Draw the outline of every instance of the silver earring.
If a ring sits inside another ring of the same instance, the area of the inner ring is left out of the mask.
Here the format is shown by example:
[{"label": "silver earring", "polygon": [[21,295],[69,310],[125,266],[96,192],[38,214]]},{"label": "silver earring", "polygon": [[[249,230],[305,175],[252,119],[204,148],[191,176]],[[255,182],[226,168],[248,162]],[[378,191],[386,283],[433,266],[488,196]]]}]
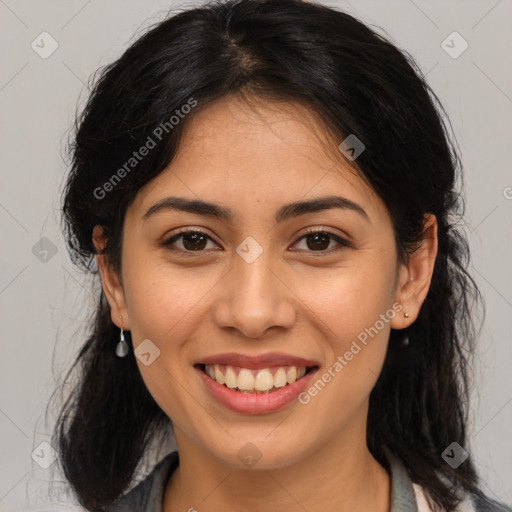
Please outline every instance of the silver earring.
[{"label": "silver earring", "polygon": [[121,358],[125,357],[128,353],[129,352],[129,348],[128,344],[125,339],[123,329],[121,328],[120,336],[120,340],[117,345],[115,350],[116,356],[120,357]]}]

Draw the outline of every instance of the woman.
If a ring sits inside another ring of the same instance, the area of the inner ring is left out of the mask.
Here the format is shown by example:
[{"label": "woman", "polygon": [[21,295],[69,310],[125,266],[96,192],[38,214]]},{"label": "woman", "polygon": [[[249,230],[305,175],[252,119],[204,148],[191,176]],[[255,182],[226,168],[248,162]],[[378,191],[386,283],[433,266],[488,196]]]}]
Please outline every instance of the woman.
[{"label": "woman", "polygon": [[[155,26],[101,73],[77,126],[72,167],[64,194],[64,218],[73,261],[101,275],[102,289],[88,339],[74,363],[80,370],[77,386],[62,410],[54,435],[64,472],[81,504],[88,510],[214,511],[239,510],[335,510],[340,511],[507,510],[484,496],[466,442],[468,356],[475,336],[469,307],[479,293],[466,270],[468,251],[465,237],[454,227],[463,202],[455,189],[460,164],[441,116],[441,108],[412,59],[350,15],[314,3],[295,0],[233,0],[190,9]],[[133,486],[134,475],[151,442],[165,436],[171,426],[178,449],[161,460],[143,482]]]}]

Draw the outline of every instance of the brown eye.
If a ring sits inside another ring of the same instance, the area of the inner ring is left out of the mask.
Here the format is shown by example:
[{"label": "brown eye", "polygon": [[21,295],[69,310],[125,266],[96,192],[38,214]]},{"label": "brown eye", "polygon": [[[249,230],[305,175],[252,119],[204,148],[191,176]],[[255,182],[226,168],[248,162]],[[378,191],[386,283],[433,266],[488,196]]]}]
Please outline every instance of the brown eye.
[{"label": "brown eye", "polygon": [[[200,252],[205,250],[214,248],[216,245],[206,233],[194,230],[187,230],[179,233],[164,241],[163,245],[166,247],[170,247],[173,249],[189,252]],[[214,247],[208,247],[208,242],[212,243]]]},{"label": "brown eye", "polygon": [[201,250],[205,248],[207,240],[207,238],[205,235],[197,233],[190,233],[182,235],[182,243],[184,247],[188,250]]},{"label": "brown eye", "polygon": [[314,250],[324,250],[328,248],[330,241],[331,237],[323,233],[315,233],[306,237],[307,242],[306,243],[309,249]]},{"label": "brown eye", "polygon": [[340,250],[344,247],[350,247],[349,242],[331,232],[316,230],[312,230],[300,238],[296,245],[302,243],[302,247],[298,247],[299,250],[304,250],[308,252],[322,252],[331,253]]}]

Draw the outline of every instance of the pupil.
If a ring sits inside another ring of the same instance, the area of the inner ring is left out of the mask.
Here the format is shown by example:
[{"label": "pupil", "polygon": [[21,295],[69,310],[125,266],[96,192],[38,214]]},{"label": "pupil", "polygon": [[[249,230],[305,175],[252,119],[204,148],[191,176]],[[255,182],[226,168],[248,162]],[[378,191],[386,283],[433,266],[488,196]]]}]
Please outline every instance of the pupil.
[{"label": "pupil", "polygon": [[203,249],[205,244],[205,238],[203,234],[197,233],[193,233],[184,235],[183,240],[183,244],[186,249],[194,250]]},{"label": "pupil", "polygon": [[[328,247],[329,243],[329,236],[325,234],[321,233],[317,233],[308,236],[308,244],[307,244],[309,249],[325,249]],[[309,243],[312,240],[314,240],[313,244]]]}]

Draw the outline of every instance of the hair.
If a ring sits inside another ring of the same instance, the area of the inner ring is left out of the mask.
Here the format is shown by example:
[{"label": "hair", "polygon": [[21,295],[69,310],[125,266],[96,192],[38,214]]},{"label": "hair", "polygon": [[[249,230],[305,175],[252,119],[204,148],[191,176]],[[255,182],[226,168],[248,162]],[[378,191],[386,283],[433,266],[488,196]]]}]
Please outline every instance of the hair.
[{"label": "hair", "polygon": [[[374,457],[387,468],[386,452],[400,459],[412,480],[423,486],[434,509],[452,511],[466,492],[483,497],[471,455],[458,469],[452,469],[440,456],[453,441],[466,448],[472,351],[478,330],[472,317],[473,307],[481,303],[480,292],[468,273],[469,255],[468,244],[459,222],[463,214],[461,163],[445,111],[411,56],[347,13],[306,0],[226,0],[187,9],[156,24],[131,45],[119,59],[99,71],[84,109],[77,117],[70,150],[71,166],[63,195],[63,226],[72,262],[98,278],[92,234],[95,225],[103,226],[107,239],[104,253],[117,272],[121,270],[121,245],[124,214],[140,189],[172,162],[186,123],[207,104],[232,94],[271,100],[300,102],[321,117],[326,129],[341,141],[352,133],[366,146],[353,165],[383,201],[393,222],[398,258],[404,262],[424,238],[425,214],[435,214],[438,226],[438,251],[430,288],[416,321],[404,330],[392,330],[383,369],[370,396],[366,443]],[[68,383],[75,371],[79,374],[60,412],[53,435],[63,470],[82,507],[98,511],[115,501],[126,491],[150,441],[169,427],[170,420],[147,391],[132,354],[120,360],[114,353],[120,330],[111,322],[109,305],[101,290],[88,337],[65,378]],[[161,136],[155,147],[128,171],[125,164],[156,132]],[[172,128],[168,120],[193,99],[197,106]]]}]

